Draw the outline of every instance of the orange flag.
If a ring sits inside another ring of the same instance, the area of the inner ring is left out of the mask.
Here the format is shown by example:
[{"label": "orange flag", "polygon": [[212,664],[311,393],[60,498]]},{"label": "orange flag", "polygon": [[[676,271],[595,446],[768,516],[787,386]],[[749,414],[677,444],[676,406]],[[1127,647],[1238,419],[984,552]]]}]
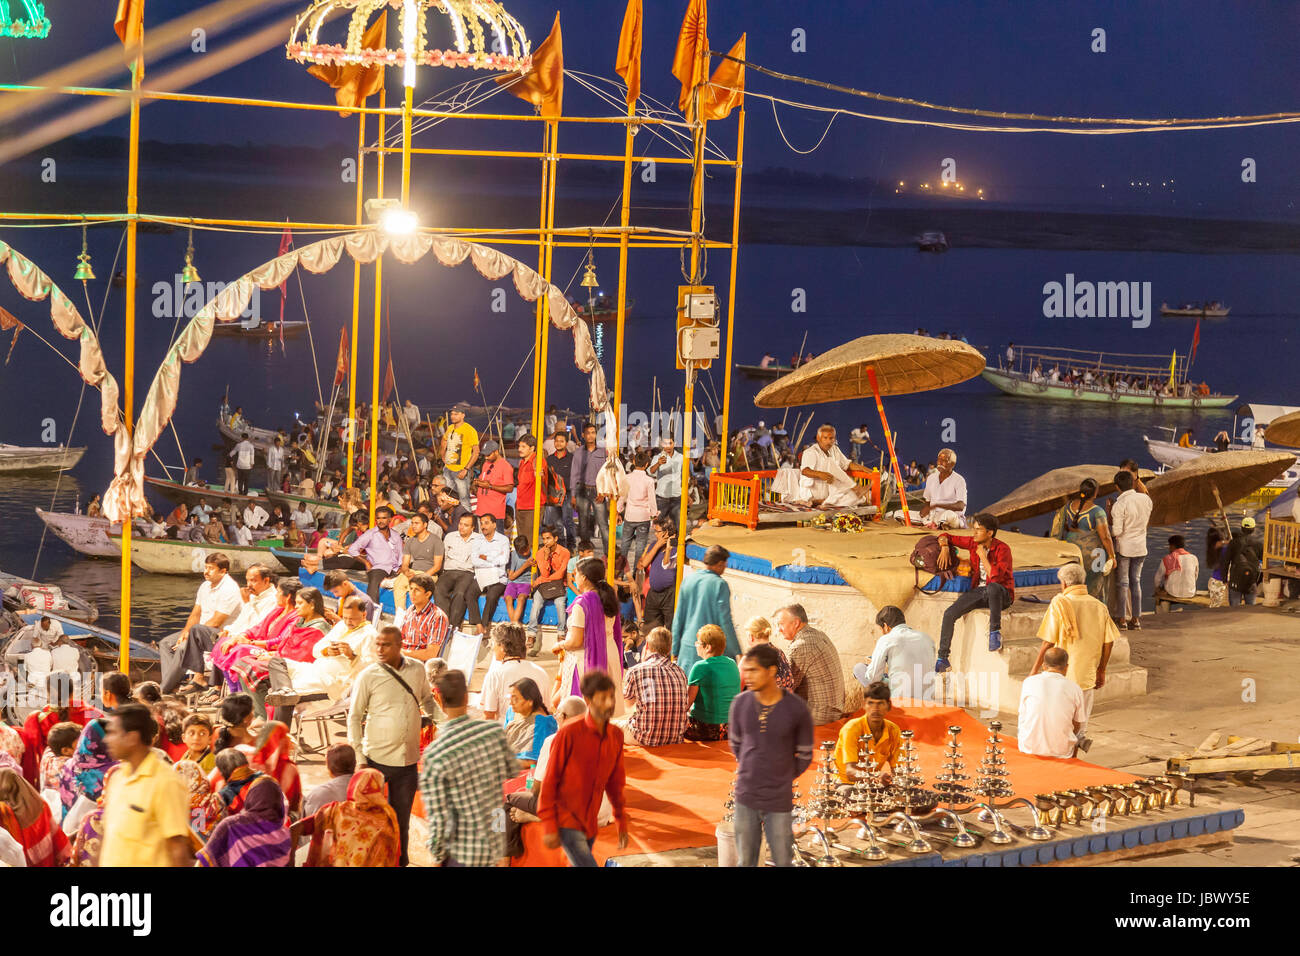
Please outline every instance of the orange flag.
[{"label": "orange flag", "polygon": [[707,0],[691,0],[683,22],[673,61],[672,74],[683,84],[678,107],[689,121],[694,121],[693,91],[695,87],[706,82],[708,75]]},{"label": "orange flag", "polygon": [[[723,119],[730,115],[731,111],[742,103],[745,78],[745,64],[723,59],[710,81],[711,85],[704,90],[702,96],[702,106],[703,118],[710,121]],[[741,37],[729,52],[730,56],[742,60],[746,58],[746,33]]]},{"label": "orange flag", "polygon": [[346,325],[341,331],[340,345],[334,381],[335,388],[341,387],[347,376],[349,365],[349,354],[347,330]]},{"label": "orange flag", "polygon": [[495,82],[507,88],[509,92],[537,107],[544,118],[555,119],[561,115],[564,71],[560,16],[557,12],[552,29],[546,40],[541,43],[534,52],[532,68],[524,75],[509,74],[496,78]]},{"label": "orange flag", "polygon": [[128,46],[140,42],[140,34],[137,26],[138,18],[142,13],[144,0],[119,0],[114,25],[115,32],[123,44]]},{"label": "orange flag", "polygon": [[625,81],[628,87],[627,104],[631,108],[640,95],[641,81],[642,37],[642,0],[629,0],[621,32],[616,63],[616,71]]},{"label": "orange flag", "polygon": [[[368,97],[384,89],[384,69],[381,65],[366,66],[358,64],[340,66],[335,64],[317,64],[310,66],[307,73],[320,79],[336,90],[336,103],[343,108],[339,113],[344,116],[350,115],[350,110],[363,106]],[[363,47],[367,49],[382,49],[385,44],[387,20],[386,8],[367,29],[363,37]]]}]

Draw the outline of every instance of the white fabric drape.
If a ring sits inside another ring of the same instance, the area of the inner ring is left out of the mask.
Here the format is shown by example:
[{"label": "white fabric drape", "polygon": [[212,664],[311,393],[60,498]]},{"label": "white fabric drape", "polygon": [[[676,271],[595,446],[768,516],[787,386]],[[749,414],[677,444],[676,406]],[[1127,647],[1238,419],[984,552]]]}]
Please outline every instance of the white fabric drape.
[{"label": "white fabric drape", "polygon": [[57,331],[66,339],[79,341],[80,352],[77,367],[80,375],[86,383],[99,389],[101,394],[101,427],[107,435],[126,434],[118,412],[119,387],[114,377],[108,372],[98,340],[73,303],[34,263],[5,243],[0,241],[0,265],[6,265],[10,280],[21,295],[32,301],[42,301],[49,297],[51,320]]},{"label": "white fabric drape", "polygon": [[[177,405],[182,363],[194,363],[209,346],[215,321],[235,321],[247,307],[255,287],[268,291],[282,284],[298,265],[315,274],[323,274],[337,265],[345,251],[356,263],[369,264],[388,251],[400,263],[412,265],[433,251],[436,262],[452,268],[469,259],[479,273],[492,281],[511,275],[518,294],[529,302],[545,295],[552,324],[558,329],[573,331],[575,366],[590,377],[590,406],[604,410],[607,422],[614,422],[605,376],[599,364],[586,322],[582,322],[562,291],[525,264],[498,250],[451,236],[418,234],[391,239],[376,230],[365,230],[316,242],[267,262],[226,287],[197,313],[168,351],[140,410],[133,442],[127,443],[123,430],[116,443],[115,477],[104,497],[104,513],[112,522],[142,514],[144,505],[143,484],[144,458],[165,429]],[[21,276],[26,288],[48,286],[50,281],[23,260],[16,267],[10,255],[10,274]],[[618,447],[618,429],[606,428],[607,440],[612,450]],[[72,319],[62,310],[54,319],[74,327]],[[116,384],[109,375],[106,381],[112,385],[114,418],[116,414]],[[86,342],[83,335],[83,377],[86,369]],[[0,264],[8,249],[0,243]],[[69,301],[66,308],[80,321]],[[103,388],[107,409],[108,387]],[[98,343],[94,343],[94,356],[98,356]]]}]

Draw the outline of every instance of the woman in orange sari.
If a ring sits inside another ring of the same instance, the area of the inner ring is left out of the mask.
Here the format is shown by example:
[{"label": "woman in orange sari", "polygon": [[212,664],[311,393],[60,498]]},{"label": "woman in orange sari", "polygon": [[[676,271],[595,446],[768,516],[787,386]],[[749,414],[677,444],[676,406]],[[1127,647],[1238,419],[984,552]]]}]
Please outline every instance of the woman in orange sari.
[{"label": "woman in orange sari", "polygon": [[387,800],[385,779],[378,770],[367,768],[356,772],[351,780],[346,801],[327,804],[302,823],[300,833],[311,835],[310,849],[305,865],[309,867],[396,867],[400,856],[400,843],[397,817]]},{"label": "woman in orange sari", "polygon": [[68,839],[61,829],[55,824],[49,807],[36,790],[16,771],[10,767],[0,768],[0,826],[22,845],[29,867],[50,867],[67,865],[72,853]]},{"label": "woman in orange sari", "polygon": [[296,765],[290,756],[292,743],[287,725],[279,721],[266,721],[257,738],[249,764],[252,769],[266,774],[276,781],[280,786],[291,814],[296,817],[301,812],[302,796],[301,780]]}]

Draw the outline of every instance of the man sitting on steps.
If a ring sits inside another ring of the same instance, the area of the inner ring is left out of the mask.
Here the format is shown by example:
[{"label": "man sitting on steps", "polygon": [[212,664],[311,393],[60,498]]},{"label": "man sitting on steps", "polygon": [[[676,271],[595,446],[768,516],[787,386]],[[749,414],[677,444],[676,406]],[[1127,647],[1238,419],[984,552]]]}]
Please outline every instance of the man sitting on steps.
[{"label": "man sitting on steps", "polygon": [[989,611],[989,652],[997,652],[1001,647],[1001,610],[1014,602],[1014,581],[1011,548],[996,537],[1000,522],[993,514],[981,513],[973,518],[971,535],[939,534],[940,554],[937,564],[940,570],[947,570],[952,563],[948,544],[970,551],[971,568],[968,591],[960,595],[944,613],[935,672],[942,673],[950,669],[948,658],[956,622],[972,610],[988,607]]}]

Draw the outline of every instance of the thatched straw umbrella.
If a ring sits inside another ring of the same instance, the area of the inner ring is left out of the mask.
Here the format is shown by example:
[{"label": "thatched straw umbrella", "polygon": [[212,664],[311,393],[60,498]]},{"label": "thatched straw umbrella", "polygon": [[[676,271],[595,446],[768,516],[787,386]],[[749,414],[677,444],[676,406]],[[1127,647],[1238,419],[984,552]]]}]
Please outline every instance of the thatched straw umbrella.
[{"label": "thatched straw umbrella", "polygon": [[1300,448],[1300,412],[1293,412],[1275,419],[1268,424],[1266,434],[1267,441],[1274,444],[1292,447]]},{"label": "thatched straw umbrella", "polygon": [[754,401],[759,408],[777,408],[874,396],[884,431],[905,520],[910,525],[900,468],[882,401],[882,395],[902,395],[942,388],[974,378],[984,369],[985,359],[977,349],[960,342],[907,334],[881,334],[861,337],[831,350],[763,388]]},{"label": "thatched straw umbrella", "polygon": [[[1098,496],[1114,493],[1116,487],[1114,477],[1119,469],[1115,466],[1083,464],[1053,469],[1022,485],[995,503],[978,510],[995,515],[1003,524],[1052,512],[1063,506],[1069,499],[1077,494],[1083,480],[1090,478],[1098,483]],[[1144,469],[1138,474],[1145,483],[1155,477],[1153,472]]]},{"label": "thatched straw umbrella", "polygon": [[1157,476],[1147,483],[1154,507],[1148,523],[1152,526],[1171,525],[1201,517],[1215,510],[1223,511],[1223,504],[1245,497],[1284,473],[1295,462],[1295,456],[1287,452],[1271,451],[1227,451],[1203,455]]}]

